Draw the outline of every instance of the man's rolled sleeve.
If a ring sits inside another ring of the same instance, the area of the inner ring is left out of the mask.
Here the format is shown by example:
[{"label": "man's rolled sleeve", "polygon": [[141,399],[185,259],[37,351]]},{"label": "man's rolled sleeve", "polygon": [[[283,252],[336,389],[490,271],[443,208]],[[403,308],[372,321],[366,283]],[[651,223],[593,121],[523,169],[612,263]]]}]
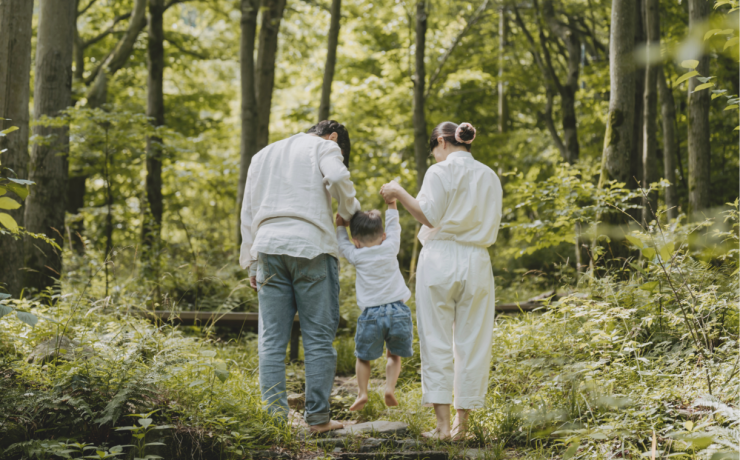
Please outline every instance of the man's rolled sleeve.
[{"label": "man's rolled sleeve", "polygon": [[349,220],[356,212],[362,210],[359,201],[355,198],[356,192],[353,184],[351,180],[349,170],[343,165],[341,151],[338,146],[332,146],[321,153],[319,167],[324,178],[324,183],[331,196],[338,202],[338,212],[343,219]]}]

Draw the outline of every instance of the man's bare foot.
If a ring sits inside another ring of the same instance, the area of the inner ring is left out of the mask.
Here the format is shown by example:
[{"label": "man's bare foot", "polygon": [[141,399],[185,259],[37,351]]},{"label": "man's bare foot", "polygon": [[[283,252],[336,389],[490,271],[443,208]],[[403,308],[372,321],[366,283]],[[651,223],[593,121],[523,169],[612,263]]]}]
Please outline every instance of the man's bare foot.
[{"label": "man's bare foot", "polygon": [[448,432],[442,432],[438,429],[436,429],[431,431],[423,433],[422,434],[423,437],[429,439],[440,440],[445,441],[450,440],[450,433]]},{"label": "man's bare foot", "polygon": [[393,392],[386,392],[385,395],[385,401],[386,405],[390,407],[394,406],[398,406],[399,404]]},{"label": "man's bare foot", "polygon": [[340,422],[332,420],[328,422],[323,424],[317,425],[313,425],[309,427],[310,432],[315,434],[318,433],[322,433],[339,429],[343,429],[344,427]]},{"label": "man's bare foot", "polygon": [[366,395],[359,395],[356,399],[355,401],[349,409],[351,411],[357,411],[362,410],[368,401],[368,396]]}]

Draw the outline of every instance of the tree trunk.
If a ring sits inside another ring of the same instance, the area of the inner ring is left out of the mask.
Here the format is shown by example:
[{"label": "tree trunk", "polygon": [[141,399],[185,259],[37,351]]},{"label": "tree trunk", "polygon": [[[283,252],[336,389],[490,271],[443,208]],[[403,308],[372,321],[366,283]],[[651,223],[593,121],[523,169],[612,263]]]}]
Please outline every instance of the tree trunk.
[{"label": "tree trunk", "polygon": [[[690,214],[692,215],[709,207],[710,201],[710,131],[709,119],[710,91],[705,90],[692,94],[695,88],[702,83],[694,76],[689,82],[688,123],[689,200]],[[695,30],[701,30],[709,16],[710,4],[705,0],[689,0],[689,26],[690,34]],[[699,59],[699,64],[696,69],[701,76],[709,76],[709,58],[704,53]]]},{"label": "tree trunk", "polygon": [[610,179],[628,183],[631,171],[630,161],[633,148],[635,95],[635,76],[632,60],[634,49],[636,13],[634,0],[612,0],[609,60],[610,64],[610,98],[602,161],[602,169],[599,185],[603,187]]},{"label": "tree trunk", "polygon": [[[75,22],[76,18],[75,0],[40,1],[35,71],[34,116],[37,120],[43,116],[54,117],[71,105],[72,58]],[[61,247],[64,243],[62,235],[64,228],[66,184],[68,172],[68,157],[69,146],[68,127],[55,128],[35,126],[32,133],[36,136],[48,138],[49,143],[33,145],[29,167],[29,179],[35,182],[26,201],[25,218],[26,229],[31,232],[45,234]],[[41,290],[50,286],[61,276],[62,262],[62,253],[40,240],[27,238],[25,243],[26,273],[26,285]]]},{"label": "tree trunk", "polygon": [[[645,26],[648,44],[647,48],[648,52],[647,64],[645,68],[645,79],[643,121],[643,149],[642,162],[643,174],[642,185],[643,189],[648,189],[651,183],[658,181],[656,145],[657,145],[657,82],[660,53],[659,49],[660,37],[659,0],[645,0]],[[653,191],[649,193],[643,201],[642,222],[646,224],[656,218],[657,204],[657,192]]]},{"label": "tree trunk", "polygon": [[143,30],[147,23],[146,12],[147,0],[134,0],[134,5],[128,28],[123,36],[114,49],[94,72],[91,76],[92,84],[88,90],[86,97],[88,107],[99,107],[105,103],[107,98],[107,81],[111,77],[124,66],[133,52],[139,33]]},{"label": "tree trunk", "polygon": [[498,60],[498,81],[497,85],[498,93],[498,132],[503,133],[508,130],[509,118],[509,114],[505,91],[504,72],[504,68],[506,64],[505,58],[508,41],[508,27],[505,7],[501,7],[499,15],[499,38],[498,49],[499,53]]},{"label": "tree trunk", "polygon": [[271,109],[271,104],[274,86],[276,57],[278,46],[278,38],[280,26],[287,0],[262,0],[262,22],[259,37],[259,47],[256,71],[257,121],[257,133],[255,151],[256,153],[267,145],[269,141],[269,124]]},{"label": "tree trunk", "polygon": [[[0,150],[8,150],[0,156],[3,166],[14,170],[16,178],[26,179],[28,166],[30,69],[33,4],[33,0],[0,0],[0,117],[10,119],[10,121],[0,120],[0,131],[16,125],[20,129],[6,137],[0,137]],[[0,236],[0,258],[2,265],[0,272],[0,281],[12,296],[18,296],[23,286],[23,274],[21,270],[24,265],[24,247],[23,242],[7,236]],[[9,211],[3,210],[14,218],[19,226],[24,226],[24,208]],[[9,190],[6,196],[22,203],[23,199]]]},{"label": "tree trunk", "polygon": [[661,105],[661,113],[663,136],[664,177],[671,185],[665,189],[665,203],[667,210],[667,215],[668,219],[675,219],[677,215],[677,208],[678,204],[676,190],[676,159],[679,155],[675,129],[676,123],[676,111],[673,96],[670,89],[667,85],[662,65],[657,67],[657,80]]},{"label": "tree trunk", "polygon": [[[576,96],[578,88],[581,60],[581,42],[579,37],[572,28],[564,33],[564,40],[566,44],[568,54],[567,59],[568,65],[567,69],[568,73],[565,84],[562,88],[561,93],[562,124],[564,141],[568,155],[567,162],[574,165],[578,160],[580,154],[580,150],[577,133],[577,123],[575,106]],[[572,22],[572,18],[568,19]]]},{"label": "tree trunk", "polygon": [[[631,152],[630,164],[631,168],[627,183],[628,189],[636,189],[642,186],[643,174],[642,162],[643,152],[643,128],[644,110],[645,72],[635,70],[634,76],[635,82],[634,98],[635,98],[633,125],[633,142]],[[633,0],[633,4],[635,9],[635,36],[634,43],[636,47],[646,42],[644,14],[644,0]],[[632,209],[628,211],[637,221],[640,221],[642,216],[640,209]],[[638,198],[633,204],[642,205],[642,200]]]},{"label": "tree trunk", "polygon": [[417,186],[420,191],[427,168],[428,143],[425,113],[425,100],[424,95],[426,79],[424,56],[425,56],[425,38],[427,26],[427,14],[424,0],[419,0],[416,5],[416,37],[415,60],[414,93],[413,123],[414,127],[414,140],[415,156],[417,172]]},{"label": "tree trunk", "polygon": [[237,243],[241,244],[241,209],[247,175],[251,160],[255,152],[256,138],[255,124],[256,114],[255,69],[254,55],[257,24],[257,18],[259,10],[259,0],[241,0],[241,30],[240,53],[241,87],[241,118],[240,175],[237,190],[237,204],[236,213],[237,217],[236,236]]},{"label": "tree trunk", "polygon": [[80,214],[80,209],[84,207],[84,200],[87,175],[74,175],[70,174],[68,178],[67,191],[67,202],[66,211],[69,216],[67,222],[67,238],[70,243],[72,249],[79,254],[84,254],[85,248],[82,236],[84,228],[83,218]]},{"label": "tree trunk", "polygon": [[[149,0],[148,55],[147,64],[148,68],[147,87],[147,116],[151,118],[151,123],[156,127],[164,126],[165,120],[165,110],[163,92],[164,54],[164,35],[163,26],[164,0]],[[152,136],[147,139],[146,172],[146,189],[147,203],[145,207],[142,231],[142,239],[146,251],[153,251],[160,237],[163,211],[162,192],[162,139],[156,136]]]},{"label": "tree trunk", "polygon": [[324,73],[318,122],[329,119],[330,113],[330,97],[336,62],[336,55],[340,28],[341,10],[341,0],[332,0],[331,9],[331,19],[328,39],[327,56]]}]

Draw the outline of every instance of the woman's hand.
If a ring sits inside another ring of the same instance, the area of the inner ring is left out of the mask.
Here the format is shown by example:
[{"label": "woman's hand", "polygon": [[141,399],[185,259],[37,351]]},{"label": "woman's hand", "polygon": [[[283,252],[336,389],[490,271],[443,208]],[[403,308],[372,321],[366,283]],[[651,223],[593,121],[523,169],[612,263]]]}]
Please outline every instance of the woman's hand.
[{"label": "woman's hand", "polygon": [[380,193],[383,197],[386,203],[392,202],[398,199],[406,190],[395,181],[390,182],[385,184],[381,188]]}]

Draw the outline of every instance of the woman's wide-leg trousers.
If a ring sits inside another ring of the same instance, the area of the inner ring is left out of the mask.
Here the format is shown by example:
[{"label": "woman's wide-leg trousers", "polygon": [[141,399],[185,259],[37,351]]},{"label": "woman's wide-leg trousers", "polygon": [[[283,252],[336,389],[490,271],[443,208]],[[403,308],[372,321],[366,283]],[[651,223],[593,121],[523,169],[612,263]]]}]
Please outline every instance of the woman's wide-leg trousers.
[{"label": "woman's wide-leg trousers", "polygon": [[495,312],[495,299],[494,282],[491,263],[487,249],[446,240],[433,240],[427,242],[420,255],[416,284],[417,321],[422,365],[422,404],[428,406],[434,404],[453,404],[456,409],[473,409],[483,407],[488,386]]}]

